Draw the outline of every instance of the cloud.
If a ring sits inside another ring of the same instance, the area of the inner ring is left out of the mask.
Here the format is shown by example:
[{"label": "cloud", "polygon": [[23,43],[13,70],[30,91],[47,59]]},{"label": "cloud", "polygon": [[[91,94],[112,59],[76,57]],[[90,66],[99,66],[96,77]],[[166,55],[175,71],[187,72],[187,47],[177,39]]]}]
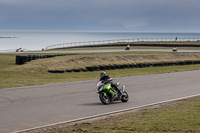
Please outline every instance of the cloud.
[{"label": "cloud", "polygon": [[135,18],[133,19],[128,19],[121,21],[121,23],[125,28],[129,28],[140,27],[148,25],[148,20],[150,19],[146,18]]},{"label": "cloud", "polygon": [[148,25],[148,20],[150,19],[146,18],[121,18],[117,17],[119,18],[113,18],[107,19],[109,18],[100,21],[104,24],[110,24],[108,25],[115,24],[119,24],[126,28],[131,28],[144,26]]},{"label": "cloud", "polygon": [[96,30],[97,29],[106,29],[111,27],[115,30],[119,30],[151,29],[155,29],[158,27],[176,27],[173,25],[189,25],[200,26],[200,18],[199,14],[200,10],[200,0],[55,0],[0,0],[0,24],[5,26],[0,26],[0,29],[9,28],[14,28],[18,27],[19,29],[28,28],[44,28],[50,29],[51,27],[56,29],[56,27],[67,30],[73,30],[72,28],[81,30],[90,29]]},{"label": "cloud", "polygon": [[32,2],[29,0],[0,0],[0,4],[8,5],[17,4],[24,4]]}]

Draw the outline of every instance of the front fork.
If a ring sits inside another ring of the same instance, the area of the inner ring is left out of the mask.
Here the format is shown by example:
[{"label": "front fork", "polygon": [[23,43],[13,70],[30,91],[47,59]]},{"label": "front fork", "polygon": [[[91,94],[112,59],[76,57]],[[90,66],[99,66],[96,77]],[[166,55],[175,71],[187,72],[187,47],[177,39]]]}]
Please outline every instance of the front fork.
[{"label": "front fork", "polygon": [[102,92],[100,93],[104,93],[102,94],[106,97],[108,94],[109,96],[111,101],[115,100],[116,96],[117,96],[116,91],[115,89],[111,88],[110,89]]},{"label": "front fork", "polygon": [[102,92],[105,97],[106,97],[106,92]]}]

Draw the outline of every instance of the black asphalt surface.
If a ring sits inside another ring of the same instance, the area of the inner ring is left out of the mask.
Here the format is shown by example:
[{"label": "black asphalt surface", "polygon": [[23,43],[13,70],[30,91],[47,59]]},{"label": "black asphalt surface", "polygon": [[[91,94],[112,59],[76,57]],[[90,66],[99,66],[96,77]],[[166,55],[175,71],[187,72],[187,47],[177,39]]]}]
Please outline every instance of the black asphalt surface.
[{"label": "black asphalt surface", "polygon": [[[12,53],[10,54],[15,53],[20,54],[24,53],[28,54],[35,53],[33,54],[37,53],[39,54],[44,53],[48,54],[49,53],[92,53],[107,52],[123,52],[127,50],[121,49],[103,49],[101,50],[65,50],[61,51],[63,50],[59,51],[32,51],[16,52],[11,52],[5,51],[7,52],[1,52],[0,50],[0,53]],[[155,51],[168,52],[172,52],[172,49],[131,49],[127,51]],[[199,53],[200,51],[200,50],[179,50],[176,52],[186,52]]]},{"label": "black asphalt surface", "polygon": [[0,92],[0,132],[2,133],[11,132],[42,126],[59,122],[71,120],[84,117],[125,109],[135,107],[141,106],[158,102],[179,98],[193,95],[200,94],[199,82],[200,78],[200,70],[196,70],[194,71],[176,72],[174,73],[158,74],[138,76],[127,77],[117,78],[114,79],[115,82],[121,82],[121,85],[126,85],[126,89],[128,93],[130,98],[127,103],[117,102],[113,104],[107,105],[103,105],[100,101],[97,93],[96,92],[96,80],[85,81],[66,83],[55,84],[35,86],[1,89]]}]

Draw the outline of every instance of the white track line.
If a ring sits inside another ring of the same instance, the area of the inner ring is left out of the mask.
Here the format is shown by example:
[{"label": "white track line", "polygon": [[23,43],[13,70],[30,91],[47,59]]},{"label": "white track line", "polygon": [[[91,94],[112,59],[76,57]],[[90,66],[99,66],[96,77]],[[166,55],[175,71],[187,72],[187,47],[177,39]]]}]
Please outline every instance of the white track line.
[{"label": "white track line", "polygon": [[58,125],[68,123],[80,121],[89,119],[99,117],[113,114],[118,113],[129,111],[138,109],[143,108],[150,106],[151,106],[164,103],[175,101],[181,100],[194,97],[200,96],[200,94],[195,94],[197,95],[194,95],[183,97],[170,100],[168,100],[160,102],[149,104],[136,107],[124,109],[116,111],[109,112],[96,115],[85,117],[80,118],[67,121],[60,122],[47,125],[41,126],[36,127],[22,130],[11,132],[14,133],[19,133],[33,130],[47,127]]}]

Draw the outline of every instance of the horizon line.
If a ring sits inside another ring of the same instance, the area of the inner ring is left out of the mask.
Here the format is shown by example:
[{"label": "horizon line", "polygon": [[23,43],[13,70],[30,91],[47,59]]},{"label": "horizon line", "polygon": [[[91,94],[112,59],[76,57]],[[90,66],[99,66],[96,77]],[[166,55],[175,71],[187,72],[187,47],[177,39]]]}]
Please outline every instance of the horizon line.
[{"label": "horizon line", "polygon": [[200,33],[200,31],[123,31],[125,30],[119,31],[113,31],[115,30],[111,31],[96,30],[10,30],[12,29],[6,30],[1,30],[0,28],[0,31],[32,31],[34,32],[39,31],[43,32],[47,31],[58,32],[124,32],[128,33],[126,32],[132,33],[130,32],[137,33]]}]

